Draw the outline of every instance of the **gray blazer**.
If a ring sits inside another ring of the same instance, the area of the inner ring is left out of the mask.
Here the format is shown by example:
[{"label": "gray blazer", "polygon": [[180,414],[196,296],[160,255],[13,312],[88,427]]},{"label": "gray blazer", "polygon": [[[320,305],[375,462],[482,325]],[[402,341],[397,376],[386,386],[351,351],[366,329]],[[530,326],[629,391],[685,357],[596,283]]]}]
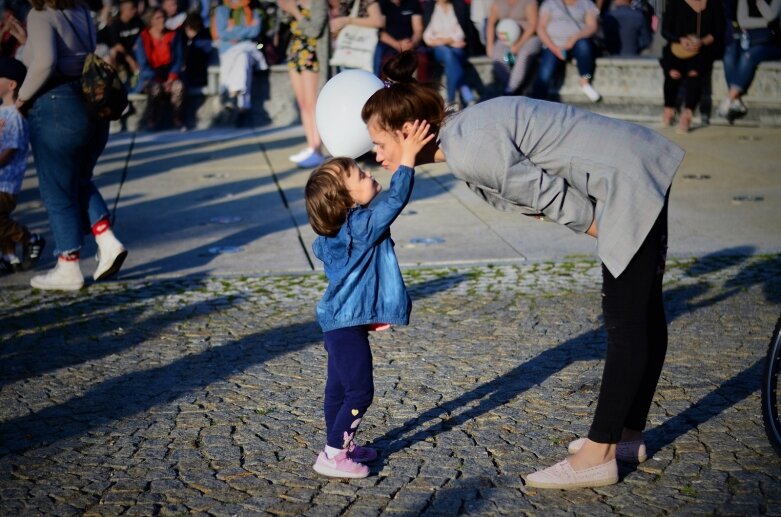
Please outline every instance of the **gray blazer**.
[{"label": "gray blazer", "polygon": [[448,117],[438,135],[440,146],[453,173],[488,203],[501,210],[516,211],[527,215],[540,214],[577,232],[585,232],[595,218],[598,231],[598,255],[614,277],[621,274],[637,251],[660,213],[667,192],[685,153],[681,148],[650,129],[595,114],[566,105],[517,97],[502,97],[481,103]]}]

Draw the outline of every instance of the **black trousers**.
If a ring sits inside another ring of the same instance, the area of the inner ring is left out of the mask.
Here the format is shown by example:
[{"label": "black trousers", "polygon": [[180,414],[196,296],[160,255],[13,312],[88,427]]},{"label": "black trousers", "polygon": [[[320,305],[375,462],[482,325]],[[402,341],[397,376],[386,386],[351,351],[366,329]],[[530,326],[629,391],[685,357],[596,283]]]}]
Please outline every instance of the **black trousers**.
[{"label": "black trousers", "polygon": [[640,431],[645,428],[647,417],[665,359],[667,347],[667,325],[662,296],[662,284],[667,248],[667,209],[668,203],[667,198],[660,214],[645,240],[625,270],[616,278],[603,266],[602,304],[607,337],[607,353],[596,411],[588,436],[593,441],[601,443],[618,443],[624,427]]}]

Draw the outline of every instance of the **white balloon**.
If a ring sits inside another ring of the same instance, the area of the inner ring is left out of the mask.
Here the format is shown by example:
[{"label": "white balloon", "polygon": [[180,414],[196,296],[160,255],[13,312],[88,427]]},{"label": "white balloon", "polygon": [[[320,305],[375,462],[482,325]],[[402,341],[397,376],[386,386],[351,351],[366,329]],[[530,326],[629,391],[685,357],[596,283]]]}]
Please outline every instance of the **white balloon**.
[{"label": "white balloon", "polygon": [[319,93],[316,105],[316,124],[324,145],[333,156],[342,156],[356,158],[371,150],[373,145],[366,126],[361,118],[361,111],[365,103],[372,94],[384,86],[383,82],[372,73],[362,70],[348,70],[340,73],[329,80]]},{"label": "white balloon", "polygon": [[508,18],[504,18],[497,23],[496,28],[497,37],[503,42],[508,45],[513,44],[521,35],[521,29],[519,25],[515,20]]}]

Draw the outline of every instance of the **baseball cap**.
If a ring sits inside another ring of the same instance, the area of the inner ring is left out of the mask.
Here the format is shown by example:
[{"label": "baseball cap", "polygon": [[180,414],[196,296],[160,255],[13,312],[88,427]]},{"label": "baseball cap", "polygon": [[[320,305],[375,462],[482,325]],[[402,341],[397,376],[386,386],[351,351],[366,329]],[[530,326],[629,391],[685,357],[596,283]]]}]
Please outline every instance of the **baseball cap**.
[{"label": "baseball cap", "polygon": [[20,85],[25,79],[27,69],[25,65],[20,61],[14,58],[6,57],[0,57],[0,76],[15,81]]}]

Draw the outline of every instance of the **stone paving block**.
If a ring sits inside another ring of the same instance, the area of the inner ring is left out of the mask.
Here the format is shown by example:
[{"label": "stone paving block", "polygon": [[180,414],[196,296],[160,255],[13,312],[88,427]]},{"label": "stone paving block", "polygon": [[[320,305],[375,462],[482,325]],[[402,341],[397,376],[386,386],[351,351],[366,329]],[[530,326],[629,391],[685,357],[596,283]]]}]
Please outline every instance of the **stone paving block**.
[{"label": "stone paving block", "polygon": [[[305,514],[356,512],[398,514],[550,515],[589,512],[612,514],[772,513],[780,499],[781,463],[766,444],[757,411],[756,378],[768,331],[778,317],[781,301],[768,301],[764,292],[781,292],[781,261],[776,260],[758,277],[729,287],[741,270],[764,259],[752,257],[692,278],[673,262],[667,286],[671,347],[647,431],[651,459],[638,467],[622,468],[623,482],[603,489],[562,492],[524,488],[521,475],[562,458],[567,441],[587,431],[604,349],[604,333],[600,330],[598,281],[584,275],[584,286],[562,291],[554,269],[534,272],[525,267],[423,269],[408,282],[415,297],[414,324],[373,339],[378,394],[359,438],[380,448],[382,455],[368,479],[344,481],[325,479],[310,469],[324,436],[321,411],[324,353],[318,329],[311,324],[312,307],[324,289],[321,279],[296,283],[283,276],[116,283],[90,286],[90,296],[33,293],[41,307],[57,306],[57,319],[76,323],[105,297],[125,294],[112,305],[121,334],[108,333],[117,344],[110,354],[93,356],[91,349],[55,340],[39,345],[52,348],[48,360],[57,362],[59,347],[69,347],[76,360],[23,382],[0,387],[0,408],[36,401],[22,412],[0,413],[0,433],[25,433],[17,448],[0,457],[0,472],[15,472],[1,486],[35,513],[55,514],[70,507],[81,513],[109,507],[95,501],[118,499],[116,514],[136,506],[218,515],[298,511]],[[124,386],[140,385],[127,408],[117,402],[112,382],[119,377]],[[517,277],[535,278],[534,289],[555,293],[532,297],[522,291],[532,284],[502,280]],[[514,315],[511,324],[497,329],[494,316],[502,310]],[[574,413],[559,417],[561,399],[573,402]],[[204,300],[209,311],[176,312]],[[7,329],[0,323],[0,352],[5,352]],[[443,283],[436,275],[465,277],[458,283]],[[240,297],[263,288],[272,294]],[[754,339],[740,319],[752,321]],[[40,413],[43,425],[24,415]],[[21,317],[35,322],[32,309]],[[223,292],[237,293],[229,304]],[[148,327],[143,333],[132,333],[133,327]],[[124,311],[123,303],[143,310]]]}]

